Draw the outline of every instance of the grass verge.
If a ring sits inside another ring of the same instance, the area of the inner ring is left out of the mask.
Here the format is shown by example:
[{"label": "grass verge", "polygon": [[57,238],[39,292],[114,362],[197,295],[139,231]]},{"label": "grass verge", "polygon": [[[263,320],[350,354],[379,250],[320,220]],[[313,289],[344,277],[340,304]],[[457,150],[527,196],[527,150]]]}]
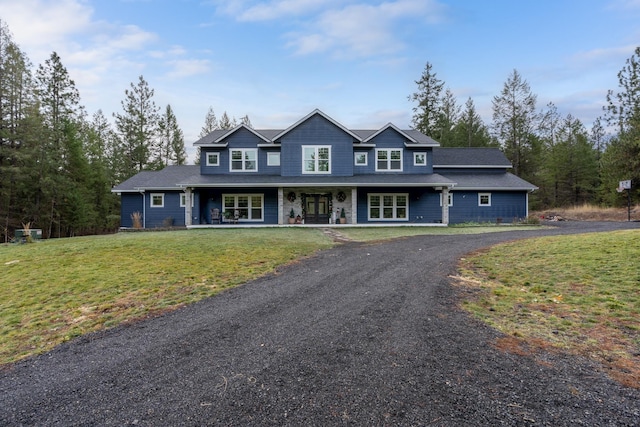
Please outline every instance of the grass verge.
[{"label": "grass verge", "polygon": [[352,227],[346,226],[335,227],[336,231],[352,240],[362,242],[384,240],[421,235],[442,235],[465,234],[479,234],[495,232],[531,230],[539,230],[541,226],[525,225],[474,225],[464,224],[462,225],[451,225],[447,227],[442,227],[428,226],[422,227],[418,226],[398,227]]},{"label": "grass verge", "polygon": [[611,376],[626,386],[640,388],[640,265],[640,230],[570,236],[537,238],[500,245],[481,251],[461,260],[457,283],[466,291],[462,307],[508,336],[495,344],[501,348],[520,353],[527,348],[546,348],[583,355],[602,364]]},{"label": "grass verge", "polygon": [[123,233],[112,235],[49,240],[33,244],[0,246],[0,364],[11,362],[32,354],[42,353],[65,341],[83,334],[117,325],[123,322],[158,314],[216,294],[222,290],[274,271],[276,267],[332,245],[330,240],[315,229],[292,228],[275,230],[262,229],[240,230],[199,230],[145,233]]}]

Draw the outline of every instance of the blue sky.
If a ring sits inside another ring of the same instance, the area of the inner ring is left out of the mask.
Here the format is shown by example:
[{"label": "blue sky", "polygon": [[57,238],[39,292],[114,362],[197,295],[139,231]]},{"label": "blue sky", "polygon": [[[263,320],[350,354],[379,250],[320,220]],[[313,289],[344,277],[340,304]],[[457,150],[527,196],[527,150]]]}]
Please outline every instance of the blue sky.
[{"label": "blue sky", "polygon": [[185,134],[188,149],[197,138],[210,105],[219,117],[225,111],[238,119],[247,114],[256,128],[285,128],[317,107],[349,128],[378,128],[390,122],[402,128],[410,127],[413,104],[408,98],[428,61],[462,106],[470,96],[488,126],[491,121],[491,102],[515,68],[529,82],[532,92],[538,96],[538,109],[553,101],[562,115],[572,114],[590,128],[592,121],[601,114],[608,88],[617,90],[617,74],[640,43],[640,0],[383,0],[0,0],[0,19],[6,22],[21,48],[37,66],[56,51],[76,83],[89,115],[101,108],[107,117],[120,111],[125,89],[142,74],[155,92],[155,102],[161,109],[170,103]]}]

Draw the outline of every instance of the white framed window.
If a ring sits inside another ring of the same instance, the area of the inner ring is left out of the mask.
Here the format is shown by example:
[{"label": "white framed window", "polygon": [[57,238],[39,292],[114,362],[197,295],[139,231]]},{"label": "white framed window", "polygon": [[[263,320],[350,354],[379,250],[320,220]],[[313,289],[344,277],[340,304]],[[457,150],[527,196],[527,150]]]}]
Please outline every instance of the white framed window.
[{"label": "white framed window", "polygon": [[403,149],[376,149],[376,171],[403,171]]},{"label": "white framed window", "polygon": [[150,196],[150,207],[155,208],[163,208],[164,206],[164,193],[151,193]]},{"label": "white framed window", "polygon": [[414,166],[426,166],[427,164],[427,153],[425,152],[415,152],[413,155],[414,162]]},{"label": "white framed window", "polygon": [[213,152],[211,153],[206,153],[206,165],[209,166],[219,166],[220,156],[218,152]]},{"label": "white framed window", "polygon": [[330,160],[331,156],[331,146],[302,146],[302,174],[331,174],[331,164]]},{"label": "white framed window", "polygon": [[222,194],[223,206],[222,213],[224,216],[227,211],[233,217],[236,211],[238,212],[238,219],[244,221],[253,221],[255,222],[264,221],[264,194]]},{"label": "white framed window", "polygon": [[354,165],[359,166],[367,166],[368,164],[368,153],[364,152],[358,152],[354,153]]},{"label": "white framed window", "polygon": [[[186,194],[184,193],[180,193],[180,207],[186,207]],[[191,206],[193,209],[194,205],[194,198],[192,193],[191,202]]]},{"label": "white framed window", "polygon": [[481,206],[491,206],[491,193],[478,193],[478,205]]},{"label": "white framed window", "polygon": [[[453,206],[453,193],[449,192],[448,195],[447,200],[448,198],[448,206],[451,207]],[[443,197],[441,192],[440,194],[440,205],[442,208],[443,204]]]},{"label": "white framed window", "polygon": [[268,152],[267,155],[267,166],[280,166],[280,152]]},{"label": "white framed window", "polygon": [[393,193],[372,194],[374,193],[368,195],[368,219],[371,220],[396,221],[408,221],[409,215],[409,198],[408,193],[401,193],[397,194]]},{"label": "white framed window", "polygon": [[254,172],[258,170],[257,149],[231,149],[230,152],[230,171],[250,171]]}]

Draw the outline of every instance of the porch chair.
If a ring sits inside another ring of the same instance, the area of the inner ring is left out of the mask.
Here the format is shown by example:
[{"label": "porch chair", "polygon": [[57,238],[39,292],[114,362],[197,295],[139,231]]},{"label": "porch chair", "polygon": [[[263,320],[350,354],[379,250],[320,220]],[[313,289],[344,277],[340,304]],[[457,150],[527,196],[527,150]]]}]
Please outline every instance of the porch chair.
[{"label": "porch chair", "polygon": [[219,224],[221,223],[221,217],[220,210],[217,208],[212,208],[211,211],[211,223],[212,225],[215,221],[216,222]]}]

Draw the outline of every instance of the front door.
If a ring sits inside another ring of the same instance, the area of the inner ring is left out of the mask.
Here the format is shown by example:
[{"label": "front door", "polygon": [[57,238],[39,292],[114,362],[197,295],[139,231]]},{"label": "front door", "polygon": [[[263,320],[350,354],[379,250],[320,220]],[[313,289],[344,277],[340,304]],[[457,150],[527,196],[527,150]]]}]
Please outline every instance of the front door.
[{"label": "front door", "polygon": [[306,195],[305,208],[305,224],[327,224],[329,221],[329,208],[328,197],[325,195],[310,194]]}]

